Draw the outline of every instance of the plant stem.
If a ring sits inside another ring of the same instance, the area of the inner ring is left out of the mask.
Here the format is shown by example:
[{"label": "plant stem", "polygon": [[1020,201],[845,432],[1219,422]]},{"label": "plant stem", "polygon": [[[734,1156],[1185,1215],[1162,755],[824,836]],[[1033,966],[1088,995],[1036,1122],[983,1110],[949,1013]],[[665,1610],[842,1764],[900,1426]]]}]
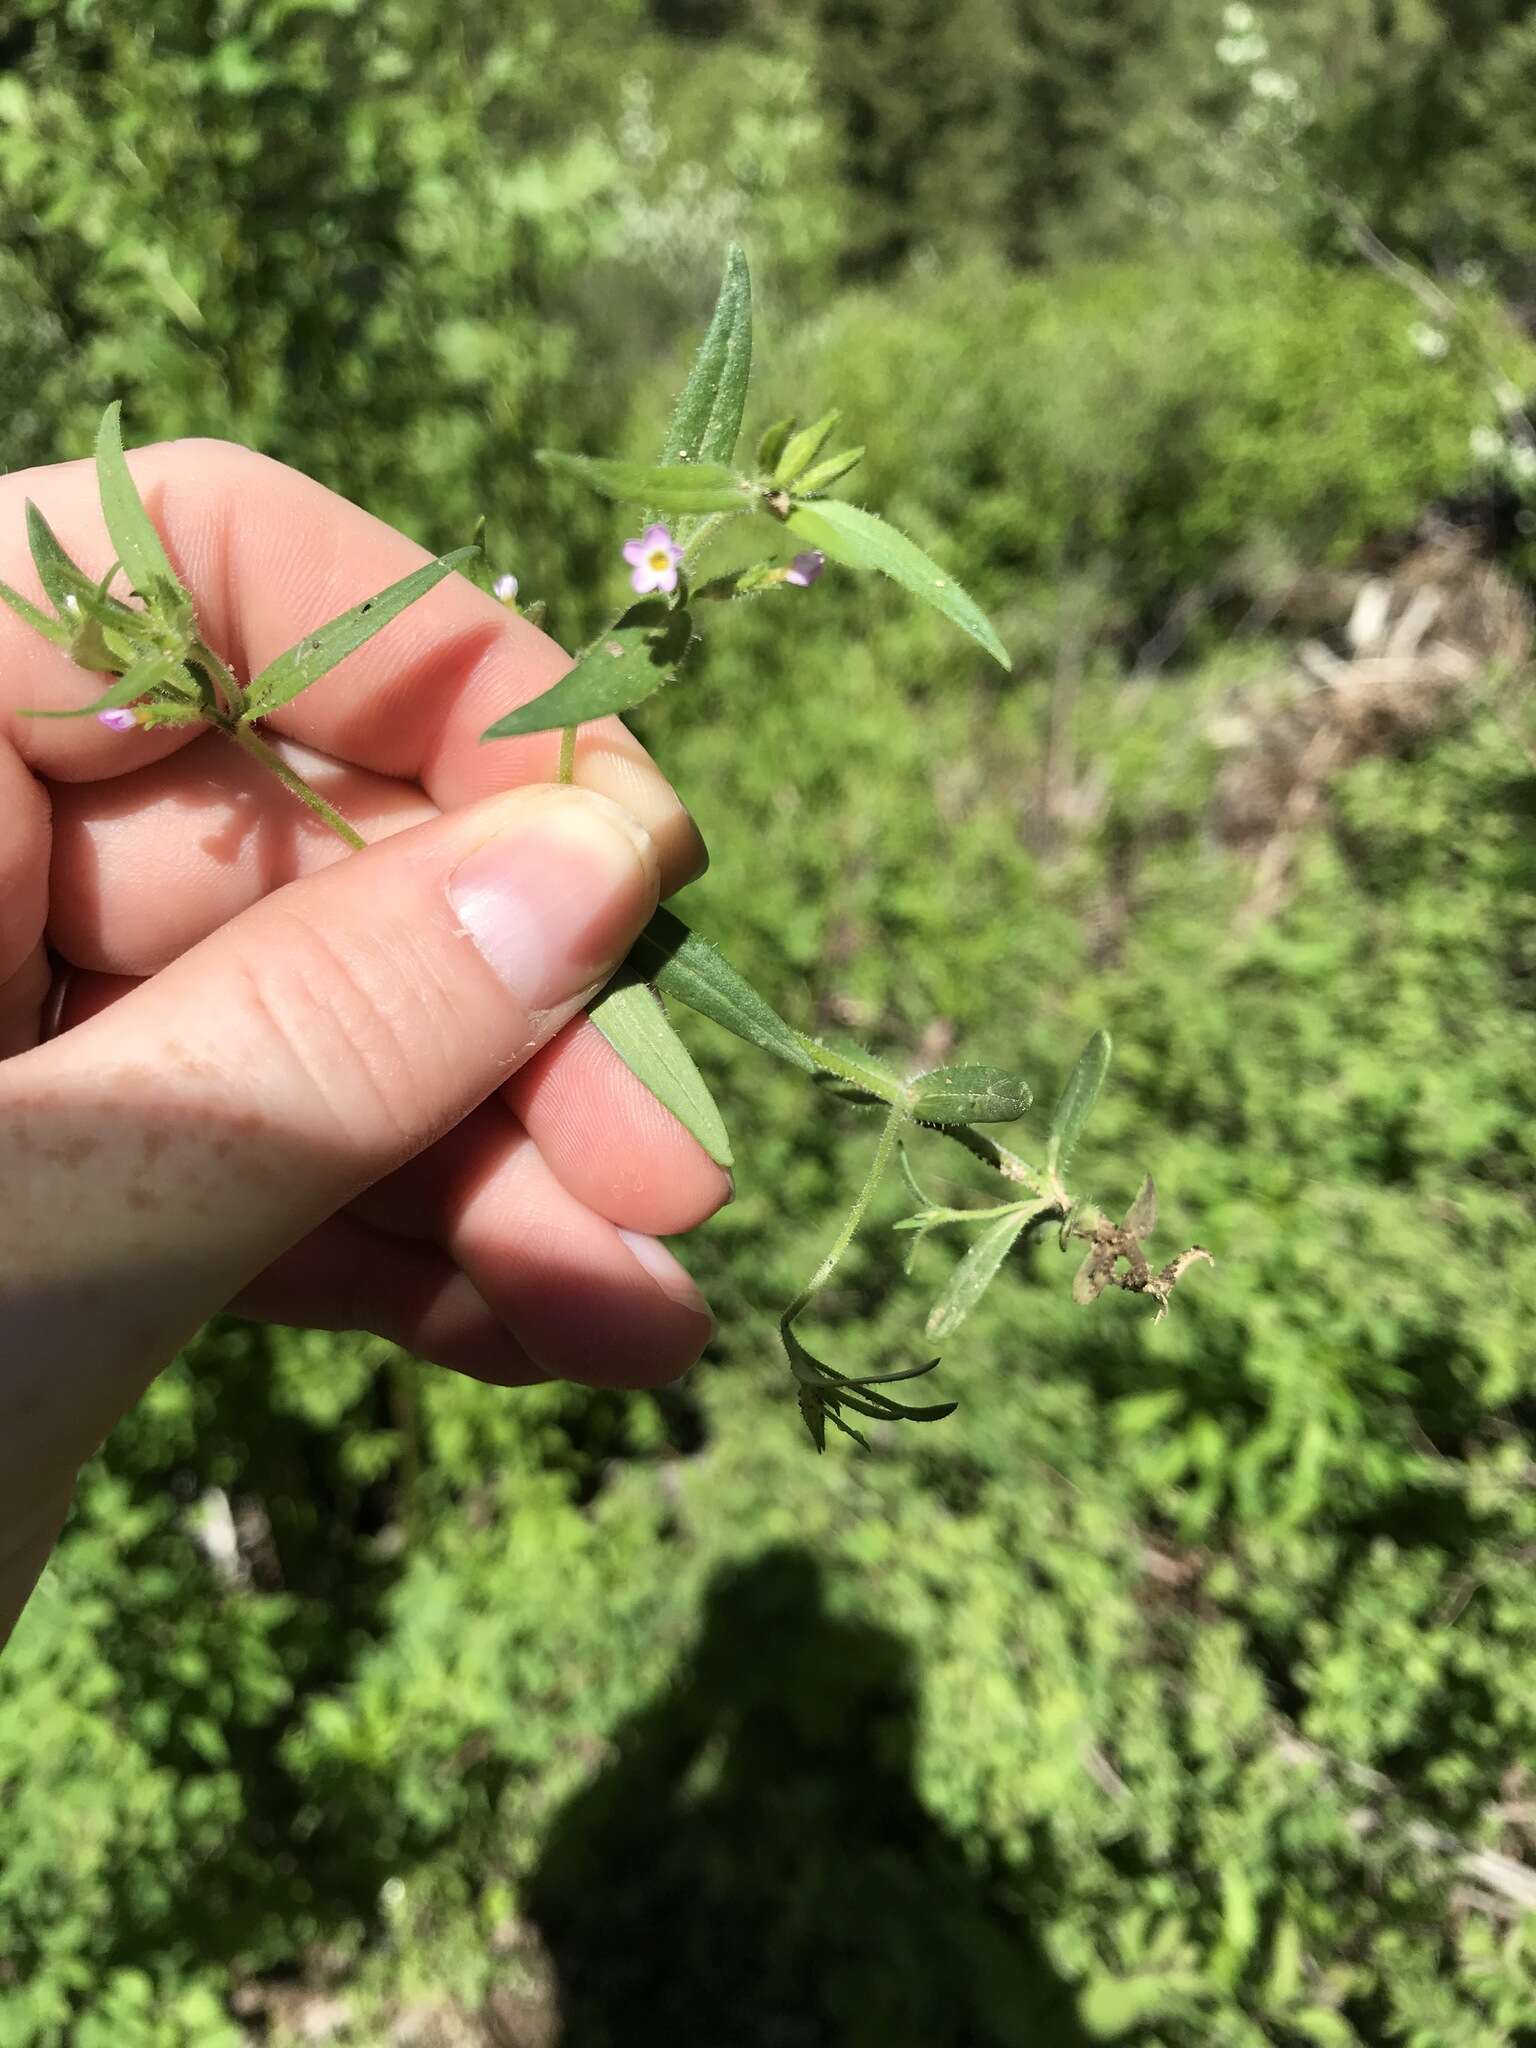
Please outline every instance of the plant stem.
[{"label": "plant stem", "polygon": [[941,1126],[943,1135],[960,1144],[1007,1180],[1028,1188],[1041,1199],[1057,1200],[1057,1194],[1044,1176],[1017,1155],[969,1126]]},{"label": "plant stem", "polygon": [[574,780],[577,728],[569,727],[562,730],[556,781],[562,785],[570,785]]},{"label": "plant stem", "polygon": [[894,1105],[885,1125],[865,1181],[831,1248],[804,1289],[780,1319],[785,1327],[792,1323],[825,1284],[853,1241],[880,1183],[894,1155],[901,1130],[908,1119],[907,1110]]},{"label": "plant stem", "polygon": [[220,721],[219,726],[254,760],[274,775],[332,831],[354,850],[361,850],[366,843],[350,824],[301,777],[285,763],[280,755],[247,724]]},{"label": "plant stem", "polygon": [[704,517],[701,524],[684,544],[684,567],[690,566],[706,545],[723,526],[744,514],[733,510],[712,513]]}]

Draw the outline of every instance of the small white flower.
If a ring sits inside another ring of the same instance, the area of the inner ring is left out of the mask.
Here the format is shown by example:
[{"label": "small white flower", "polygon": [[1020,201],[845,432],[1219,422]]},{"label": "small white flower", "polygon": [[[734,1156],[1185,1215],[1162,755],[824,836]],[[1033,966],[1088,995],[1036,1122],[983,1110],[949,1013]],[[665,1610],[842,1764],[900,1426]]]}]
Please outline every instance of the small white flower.
[{"label": "small white flower", "polygon": [[493,593],[498,600],[505,605],[511,605],[516,601],[519,590],[519,583],[516,576],[509,572],[496,576],[493,585]]},{"label": "small white flower", "polygon": [[1448,339],[1442,330],[1424,322],[1416,322],[1408,330],[1408,339],[1417,352],[1427,360],[1436,361],[1445,358],[1449,348]]}]

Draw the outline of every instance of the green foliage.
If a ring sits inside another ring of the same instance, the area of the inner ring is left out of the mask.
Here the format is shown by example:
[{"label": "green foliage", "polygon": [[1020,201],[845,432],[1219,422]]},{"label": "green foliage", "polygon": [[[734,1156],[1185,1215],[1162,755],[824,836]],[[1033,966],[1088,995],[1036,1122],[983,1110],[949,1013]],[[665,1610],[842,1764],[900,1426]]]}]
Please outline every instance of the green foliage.
[{"label": "green foliage", "polygon": [[[226,432],[295,462],[441,547],[489,514],[495,556],[548,598],[567,644],[588,639],[622,588],[608,510],[576,491],[550,521],[540,444],[656,452],[723,241],[750,237],[772,350],[757,396],[766,417],[827,388],[870,448],[867,494],[999,613],[1019,662],[1006,682],[935,618],[831,573],[813,590],[735,609],[683,690],[651,696],[637,722],[702,823],[715,866],[636,954],[678,1014],[704,1081],[732,1110],[739,1194],[688,1252],[722,1319],[707,1365],[659,1399],[486,1387],[419,1370],[375,1342],[216,1325],[159,1384],[88,1471],[66,1539],[0,1668],[0,2048],[191,2048],[243,2038],[231,1995],[341,1979],[340,2048],[374,2048],[422,1998],[559,2000],[566,2048],[636,2041],[1078,2048],[1089,2041],[1497,2048],[1536,2029],[1533,1937],[1461,1853],[1529,1860],[1536,1493],[1530,1482],[1536,809],[1529,763],[1494,712],[1345,775],[1277,916],[1239,930],[1250,872],[1209,834],[1212,705],[1287,652],[1230,632],[1294,567],[1338,562],[1474,480],[1467,435],[1495,413],[1467,333],[1429,360],[1403,294],[1351,268],[1297,187],[1262,197],[1250,75],[1220,59],[1208,10],[993,5],[724,10],[600,0],[573,35],[567,10],[348,5],[118,8],[27,0],[0,32],[0,410],[9,465],[85,452],[80,423],[118,392],[138,433]],[[1529,28],[1514,8],[1293,4],[1259,9],[1273,59],[1316,103],[1301,150],[1420,258],[1525,276]],[[777,1308],[816,1267],[905,1075],[958,1061],[1031,1077],[1039,1104],[1002,1133],[1041,1157],[1073,1047],[1107,1017],[1116,1061],[1076,1154],[1085,1189],[1139,1238],[1157,1206],[1221,1257],[1162,1323],[1108,1289],[1090,1317],[1068,1298],[1060,1239],[941,1130],[909,1129],[908,1216],[890,1187],[792,1335],[808,1392],[865,1429],[872,1456],[810,1458],[778,1346]],[[954,1415],[938,1430],[890,1425],[921,1317],[937,1303]],[[1194,591],[1208,608],[1162,678],[1127,683],[1120,661]],[[1082,822],[1053,840],[1038,794],[1083,763]],[[822,301],[835,261],[890,283]],[[115,601],[82,579],[48,591],[108,613]]]}]

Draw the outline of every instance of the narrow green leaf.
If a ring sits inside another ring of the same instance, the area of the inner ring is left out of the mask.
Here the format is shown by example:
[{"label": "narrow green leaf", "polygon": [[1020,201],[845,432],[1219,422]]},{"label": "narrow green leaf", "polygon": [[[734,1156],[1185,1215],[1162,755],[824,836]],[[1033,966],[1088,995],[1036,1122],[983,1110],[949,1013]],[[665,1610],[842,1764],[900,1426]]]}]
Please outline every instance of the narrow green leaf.
[{"label": "narrow green leaf", "polygon": [[29,499],[25,508],[29,545],[37,574],[50,601],[61,615],[71,610],[66,601],[72,595],[83,613],[100,618],[105,614],[120,617],[141,617],[121,601],[107,596],[104,588],[111,576],[99,583],[79,568],[65,552],[39,508]]},{"label": "narrow green leaf", "polygon": [[750,274],[744,250],[733,244],[726,255],[722,284],[711,320],[673,414],[663,454],[663,462],[730,463],[734,457],[744,411],[752,359],[752,307]]},{"label": "narrow green leaf", "polygon": [[0,600],[27,624],[56,646],[67,649],[73,637],[71,628],[45,613],[6,583],[0,580]]},{"label": "narrow green leaf", "polygon": [[757,450],[757,470],[760,475],[771,476],[797,423],[792,416],[773,423],[762,433]]},{"label": "narrow green leaf", "polygon": [[825,490],[853,470],[863,460],[866,449],[861,445],[836,454],[817,464],[802,475],[795,486],[797,495],[810,496]]},{"label": "narrow green leaf", "polygon": [[487,595],[495,596],[494,585],[495,579],[485,550],[484,539],[487,521],[483,514],[478,517],[468,547],[475,552],[459,571],[467,580]]},{"label": "narrow green leaf", "polygon": [[94,716],[105,710],[124,706],[166,682],[175,664],[165,655],[157,655],[138,663],[117,679],[105,693],[87,705],[71,710],[23,710],[20,715],[36,719],[64,719]]},{"label": "narrow green leaf", "polygon": [[585,649],[569,672],[539,696],[500,719],[481,736],[485,742],[558,728],[569,728],[606,715],[624,712],[642,703],[672,679],[692,643],[692,620],[686,609],[673,609],[657,598],[633,606],[622,620]]},{"label": "narrow green leaf", "polygon": [[811,425],[791,437],[782,451],[773,473],[773,482],[782,488],[794,485],[818,455],[840,420],[841,412],[833,409]]},{"label": "narrow green leaf", "polygon": [[945,1339],[959,1328],[995,1279],[1031,1217],[1043,1205],[1033,1205],[999,1218],[977,1237],[955,1271],[926,1323],[927,1334],[936,1340]]},{"label": "narrow green leaf", "polygon": [[683,1124],[717,1163],[729,1170],[733,1162],[729,1137],[719,1111],[689,1052],[670,1024],[662,1004],[645,983],[625,975],[613,982],[589,1008],[590,1018],[629,1067],[658,1100]]},{"label": "narrow green leaf", "polygon": [[942,613],[1007,669],[1011,666],[1009,656],[987,616],[952,577],[946,576],[920,548],[877,516],[842,500],[822,499],[812,505],[796,504],[786,523],[795,534],[831,558],[853,568],[878,570]]},{"label": "narrow green leaf", "polygon": [[665,512],[699,514],[729,510],[747,510],[752,502],[751,485],[720,463],[672,463],[656,466],[617,460],[593,458],[542,448],[534,458],[546,469],[575,478],[611,500],[647,506]]},{"label": "narrow green leaf", "polygon": [[925,1376],[940,1365],[936,1358],[914,1367],[859,1377],[846,1377],[809,1352],[799,1338],[790,1319],[781,1319],[780,1330],[793,1375],[802,1387],[815,1390],[835,1420],[837,1410],[844,1405],[874,1420],[933,1422],[955,1413],[957,1402],[915,1408],[895,1401],[878,1390],[884,1386]]},{"label": "narrow green leaf", "polygon": [[430,562],[381,592],[346,611],[300,641],[277,658],[252,681],[247,695],[248,716],[262,716],[287,703],[365,644],[397,616],[470,558],[474,550],[465,546]]},{"label": "narrow green leaf", "polygon": [[1053,1175],[1068,1164],[1107,1076],[1112,1050],[1109,1034],[1100,1029],[1090,1037],[1079,1058],[1056,1106],[1051,1123],[1048,1148],[1047,1171]]},{"label": "narrow green leaf", "polygon": [[120,401],[113,401],[105,410],[98,433],[95,453],[102,508],[112,543],[132,587],[143,597],[170,592],[190,607],[191,600],[178,579],[126,464],[122,442]]},{"label": "narrow green leaf", "polygon": [[1152,1177],[1148,1175],[1121,1226],[1122,1230],[1140,1242],[1152,1235],[1156,1228],[1158,1211],[1156,1190]]},{"label": "narrow green leaf", "polygon": [[748,1043],[807,1072],[818,1071],[797,1033],[786,1024],[715,946],[696,933],[672,912],[662,907],[655,914],[628,957],[631,964],[644,980],[654,983],[665,996],[680,1001]]},{"label": "narrow green leaf", "polygon": [[912,1115],[919,1121],[940,1125],[1012,1122],[1023,1116],[1032,1102],[1032,1091],[1018,1076],[994,1067],[961,1064],[932,1071],[911,1083]]}]

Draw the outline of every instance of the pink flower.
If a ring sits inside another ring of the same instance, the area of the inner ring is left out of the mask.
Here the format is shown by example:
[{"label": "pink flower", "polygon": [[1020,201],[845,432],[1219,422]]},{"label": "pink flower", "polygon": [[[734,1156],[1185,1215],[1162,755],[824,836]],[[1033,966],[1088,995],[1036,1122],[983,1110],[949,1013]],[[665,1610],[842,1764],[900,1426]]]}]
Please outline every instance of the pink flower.
[{"label": "pink flower", "polygon": [[130,708],[120,707],[103,710],[96,714],[98,723],[116,732],[123,732],[135,729],[138,723],[135,713]]},{"label": "pink flower", "polygon": [[810,587],[821,575],[825,566],[825,555],[819,550],[809,550],[796,556],[784,579],[788,584],[800,587]]},{"label": "pink flower", "polygon": [[642,538],[627,540],[623,547],[623,557],[631,566],[631,585],[639,595],[659,591],[670,594],[676,590],[678,582],[678,565],[682,562],[684,550],[675,543],[668,527],[663,524],[655,524],[647,528]]}]

